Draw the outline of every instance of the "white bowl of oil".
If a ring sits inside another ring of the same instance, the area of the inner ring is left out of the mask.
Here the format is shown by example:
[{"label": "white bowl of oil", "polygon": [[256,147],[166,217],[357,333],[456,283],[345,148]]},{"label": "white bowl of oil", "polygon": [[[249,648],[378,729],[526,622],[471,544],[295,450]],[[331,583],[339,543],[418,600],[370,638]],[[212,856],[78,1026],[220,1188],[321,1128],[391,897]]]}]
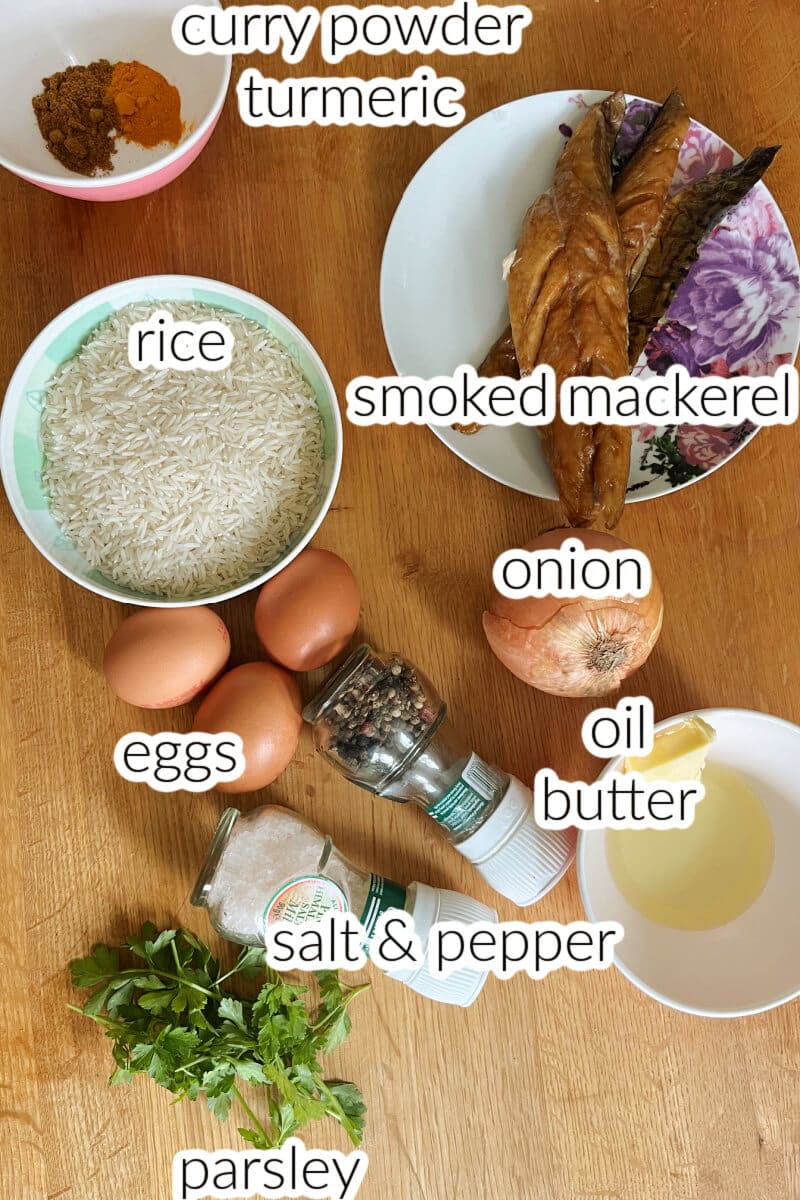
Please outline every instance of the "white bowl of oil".
[{"label": "white bowl of oil", "polygon": [[[577,872],[582,899],[589,921],[619,921],[625,930],[624,939],[615,947],[615,965],[638,988],[668,1007],[703,1016],[738,1017],[776,1007],[800,995],[800,786],[800,727],[767,714],[735,709],[715,709],[668,719],[655,727],[657,732],[691,715],[699,715],[717,731],[703,774],[706,796],[697,806],[695,820],[688,830],[588,831],[580,834],[577,852]],[[602,774],[621,769],[621,759],[609,763]]]}]

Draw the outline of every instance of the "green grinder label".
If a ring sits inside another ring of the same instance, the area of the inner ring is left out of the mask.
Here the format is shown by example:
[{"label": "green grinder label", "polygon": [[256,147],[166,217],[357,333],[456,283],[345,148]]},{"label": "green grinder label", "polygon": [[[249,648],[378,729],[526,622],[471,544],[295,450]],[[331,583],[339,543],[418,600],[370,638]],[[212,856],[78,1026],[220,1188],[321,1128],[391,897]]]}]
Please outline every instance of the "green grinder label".
[{"label": "green grinder label", "polygon": [[368,938],[372,937],[377,922],[382,913],[391,908],[404,909],[406,898],[406,888],[384,877],[372,874],[370,878],[369,890],[365,906],[360,918],[360,923],[364,928]]},{"label": "green grinder label", "polygon": [[473,754],[465,765],[458,780],[426,811],[452,835],[462,835],[470,832],[480,825],[494,798],[498,783],[496,771]]}]

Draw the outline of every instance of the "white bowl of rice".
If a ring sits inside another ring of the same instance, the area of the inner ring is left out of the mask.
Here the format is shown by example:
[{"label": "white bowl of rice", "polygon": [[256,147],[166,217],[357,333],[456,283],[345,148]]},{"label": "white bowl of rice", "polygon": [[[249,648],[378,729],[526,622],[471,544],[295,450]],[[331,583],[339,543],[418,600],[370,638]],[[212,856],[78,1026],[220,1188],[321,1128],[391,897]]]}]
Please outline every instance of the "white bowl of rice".
[{"label": "white bowl of rice", "polygon": [[[0,470],[12,509],[31,542],[59,571],[89,590],[118,601],[156,607],[187,606],[224,600],[258,586],[279,572],[311,540],[331,505],[341,469],[342,423],[333,386],[320,357],[302,333],[278,311],[259,298],[227,284],[191,276],[154,276],[118,283],[92,293],[63,312],[40,333],[23,356],[9,384],[0,420]],[[162,309],[180,321],[224,321],[234,337],[231,365],[221,371],[136,370],[128,361],[128,327]]]}]

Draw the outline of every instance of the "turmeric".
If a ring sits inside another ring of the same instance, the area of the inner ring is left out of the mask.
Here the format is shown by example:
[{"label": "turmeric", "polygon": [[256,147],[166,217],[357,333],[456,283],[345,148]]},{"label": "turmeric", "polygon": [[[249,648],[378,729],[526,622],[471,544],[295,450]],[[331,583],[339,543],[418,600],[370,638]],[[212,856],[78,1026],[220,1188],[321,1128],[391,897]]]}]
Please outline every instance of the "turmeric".
[{"label": "turmeric", "polygon": [[177,145],[183,133],[184,127],[181,117],[181,99],[177,88],[170,84],[159,72],[135,60],[118,63],[114,66],[106,94],[115,107],[119,117],[119,132],[128,140],[148,149],[165,142]]}]

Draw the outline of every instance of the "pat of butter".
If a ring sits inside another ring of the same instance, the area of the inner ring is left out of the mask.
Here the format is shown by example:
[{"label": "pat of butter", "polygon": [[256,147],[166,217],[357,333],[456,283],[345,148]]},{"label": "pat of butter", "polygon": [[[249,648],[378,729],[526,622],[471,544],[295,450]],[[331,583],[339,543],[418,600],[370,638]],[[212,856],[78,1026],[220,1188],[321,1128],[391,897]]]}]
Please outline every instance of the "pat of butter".
[{"label": "pat of butter", "polygon": [[699,780],[711,745],[716,735],[714,729],[697,715],[660,731],[655,734],[653,750],[648,756],[625,758],[623,772],[637,771],[650,781],[681,782]]}]

